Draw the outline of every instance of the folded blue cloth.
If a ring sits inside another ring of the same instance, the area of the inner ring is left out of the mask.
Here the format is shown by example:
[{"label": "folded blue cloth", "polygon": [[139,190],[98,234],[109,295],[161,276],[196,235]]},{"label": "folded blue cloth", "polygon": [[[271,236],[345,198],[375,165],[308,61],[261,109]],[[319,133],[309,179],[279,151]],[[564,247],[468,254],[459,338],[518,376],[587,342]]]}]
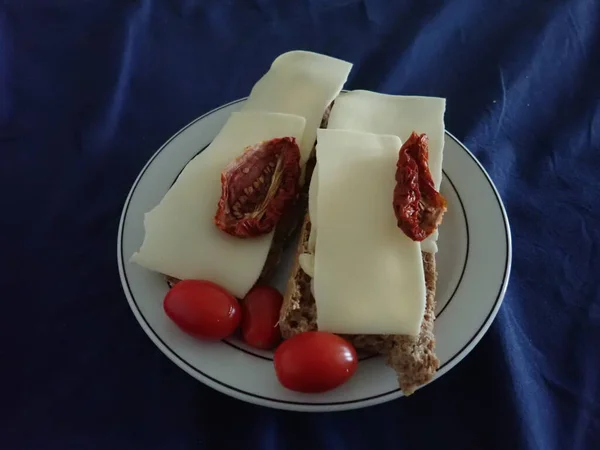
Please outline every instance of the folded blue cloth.
[{"label": "folded blue cloth", "polygon": [[[3,311],[0,317],[0,447],[7,449],[145,449],[223,448],[235,445],[245,449],[407,449],[416,448],[577,450],[600,448],[600,282],[600,3],[594,0],[420,1],[333,0],[287,1],[36,0],[4,0],[0,5],[0,218],[1,292]],[[505,302],[491,330],[476,349],[451,372],[412,397],[357,411],[313,415],[269,410],[226,397],[193,380],[161,354],[136,323],[122,292],[116,267],[116,233],[121,208],[133,180],[152,153],[179,128],[213,107],[244,96],[277,55],[290,49],[306,49],[337,56],[355,64],[347,87],[393,93],[445,96],[448,100],[446,127],[469,146],[489,172],[504,199],[512,226],[514,250],[512,277]]]}]

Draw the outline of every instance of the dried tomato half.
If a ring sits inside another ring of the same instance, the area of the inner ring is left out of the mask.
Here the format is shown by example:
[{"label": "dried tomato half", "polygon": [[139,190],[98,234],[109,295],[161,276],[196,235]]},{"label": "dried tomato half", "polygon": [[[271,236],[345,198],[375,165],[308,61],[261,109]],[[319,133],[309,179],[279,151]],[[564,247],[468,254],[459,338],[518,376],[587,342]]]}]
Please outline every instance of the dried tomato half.
[{"label": "dried tomato half", "polygon": [[400,149],[396,175],[396,186],[394,190],[393,204],[398,226],[409,237],[415,241],[421,241],[433,233],[442,221],[443,214],[447,209],[446,199],[435,189],[428,164],[428,138],[426,134],[417,135],[414,131]]},{"label": "dried tomato half", "polygon": [[284,137],[261,142],[245,149],[243,154],[230,163],[221,174],[222,192],[214,222],[219,229],[235,237],[246,238],[266,234],[272,231],[287,208],[294,203],[299,193],[300,163],[300,150],[294,138]]}]

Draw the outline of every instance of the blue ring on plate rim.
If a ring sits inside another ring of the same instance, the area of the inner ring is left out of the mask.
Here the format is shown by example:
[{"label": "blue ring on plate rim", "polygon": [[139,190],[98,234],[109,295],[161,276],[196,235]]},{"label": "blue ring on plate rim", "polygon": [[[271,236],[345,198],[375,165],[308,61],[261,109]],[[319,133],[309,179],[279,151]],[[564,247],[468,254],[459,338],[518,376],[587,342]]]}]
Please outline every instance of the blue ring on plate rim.
[{"label": "blue ring on plate rim", "polygon": [[[359,399],[339,402],[300,402],[284,400],[258,395],[254,393],[245,391],[225,383],[208,375],[194,367],[181,357],[156,334],[141,312],[136,300],[132,293],[125,270],[122,270],[122,278],[129,295],[133,301],[139,315],[144,321],[147,327],[158,341],[176,357],[182,364],[203,377],[225,388],[247,396],[271,402],[284,404],[306,406],[333,406],[365,402],[390,395],[401,391],[400,387],[384,393]],[[450,133],[446,131],[444,132],[459,145],[475,163],[485,177],[493,192],[503,217],[503,224],[505,232],[506,253],[504,274],[493,306],[480,327],[466,344],[451,358],[444,364],[438,368],[438,371],[455,360],[479,335],[502,300],[508,284],[508,279],[512,250],[510,234],[505,210],[496,188],[482,165],[460,141]],[[231,102],[214,109],[199,117],[180,130],[158,149],[146,164],[138,176],[131,189],[122,214],[123,219],[127,216],[131,195],[135,190],[144,173],[154,160],[168,145],[172,141],[186,130],[204,118],[224,108],[246,100],[246,97]],[[119,251],[118,256],[121,267],[125,268],[125,258],[123,252],[122,238],[123,234],[124,220],[121,221],[118,232],[121,239],[118,243]],[[461,276],[461,281],[466,267],[466,261]],[[461,201],[463,211],[466,220],[466,213]],[[440,313],[441,314],[450,301],[450,299]],[[270,360],[261,355],[260,358]],[[457,292],[458,285],[453,294]]]}]

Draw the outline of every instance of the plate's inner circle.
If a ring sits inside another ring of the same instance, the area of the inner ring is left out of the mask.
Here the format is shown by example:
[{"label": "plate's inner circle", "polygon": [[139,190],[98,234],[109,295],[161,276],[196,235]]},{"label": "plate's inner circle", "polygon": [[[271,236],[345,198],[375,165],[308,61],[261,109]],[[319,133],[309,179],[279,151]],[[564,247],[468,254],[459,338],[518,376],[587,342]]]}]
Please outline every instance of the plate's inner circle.
[{"label": "plate's inner circle", "polygon": [[[238,110],[243,103],[242,99],[214,110],[185,127],[159,149],[143,169],[131,190],[123,210],[118,237],[118,262],[123,288],[133,312],[143,329],[162,352],[189,374],[211,387],[245,401],[278,408],[309,411],[349,409],[377,404],[401,396],[394,372],[386,366],[381,358],[374,358],[361,362],[355,376],[340,388],[318,396],[305,395],[286,390],[278,384],[273,370],[271,352],[259,353],[234,340],[230,342],[242,350],[222,342],[212,343],[197,340],[180,331],[164,314],[162,303],[167,287],[162,276],[130,263],[129,258],[142,244],[144,215],[160,201],[184,166],[215,137],[231,113]],[[450,205],[439,234],[437,259],[438,279],[436,295],[438,318],[436,322],[437,352],[442,365],[436,377],[440,377],[465,356],[479,340],[493,319],[503,296],[510,266],[510,240],[507,223],[501,202],[488,177],[472,155],[450,135],[446,135],[444,155],[444,174],[441,190]],[[280,266],[273,284],[283,292],[295,250],[293,244]]]}]

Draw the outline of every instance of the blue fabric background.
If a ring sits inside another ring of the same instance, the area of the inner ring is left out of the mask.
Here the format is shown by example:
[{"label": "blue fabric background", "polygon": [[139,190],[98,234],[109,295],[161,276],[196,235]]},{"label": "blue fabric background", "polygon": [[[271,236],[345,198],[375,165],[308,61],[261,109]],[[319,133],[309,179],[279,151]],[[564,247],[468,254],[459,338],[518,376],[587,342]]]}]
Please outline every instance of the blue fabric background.
[{"label": "blue fabric background", "polygon": [[[135,1],[131,0],[4,0],[0,2],[0,282],[0,449],[214,449],[240,438],[244,449],[417,449],[600,449],[600,179],[600,2],[593,0],[456,0],[452,1],[298,0]],[[513,231],[514,254],[511,284],[496,322],[478,347],[454,370],[413,397],[358,411],[313,415],[268,410],[228,398],[196,382],[164,357],[139,328],[122,293],[116,266],[116,233],[122,205],[133,180],[152,153],[180,127],[212,108],[248,94],[250,88],[277,55],[291,49],[309,49],[346,59],[356,64],[347,86],[393,93],[434,95],[447,97],[446,127],[469,146],[491,175],[505,201]]]}]

